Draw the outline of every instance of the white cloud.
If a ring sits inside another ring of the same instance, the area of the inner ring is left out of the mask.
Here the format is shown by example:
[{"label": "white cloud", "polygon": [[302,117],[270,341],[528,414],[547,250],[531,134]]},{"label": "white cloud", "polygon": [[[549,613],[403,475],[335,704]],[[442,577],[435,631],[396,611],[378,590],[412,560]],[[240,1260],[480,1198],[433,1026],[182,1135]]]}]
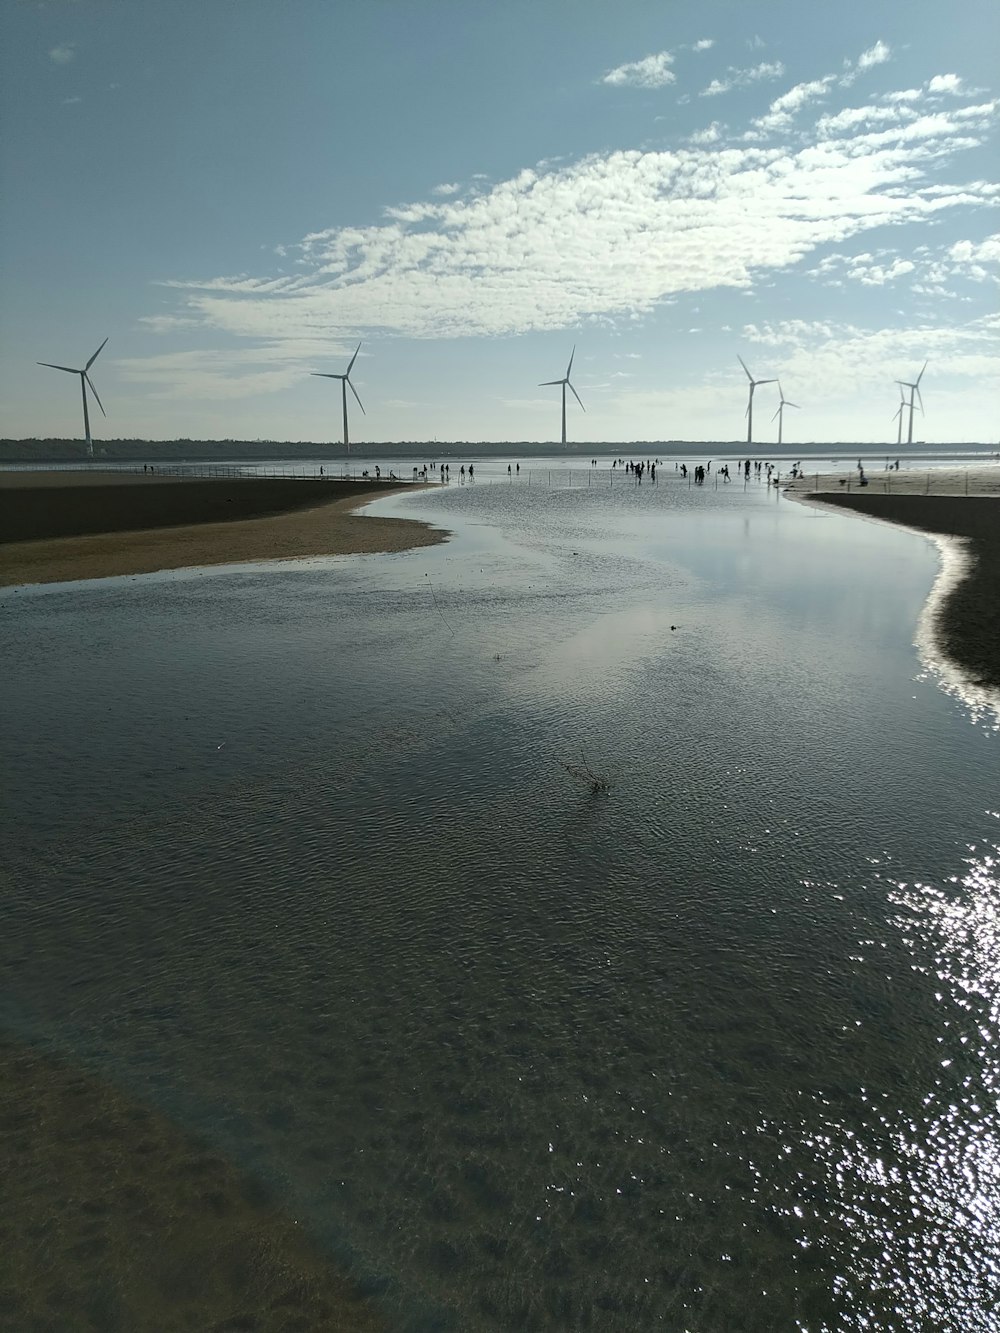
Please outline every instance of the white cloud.
[{"label": "white cloud", "polygon": [[51,49],[48,53],[51,60],[58,65],[64,65],[69,63],[75,59],[76,53],[74,42],[65,42]]},{"label": "white cloud", "polygon": [[722,79],[715,79],[705,88],[700,91],[700,96],[716,96],[727,92],[736,87],[746,86],[753,83],[778,78],[784,74],[784,65],[779,61],[774,62],[762,62],[756,66],[745,69],[730,67]]},{"label": "white cloud", "polygon": [[197,327],[199,323],[198,319],[192,315],[184,315],[168,314],[164,315],[141,316],[138,321],[146,330],[155,333],[171,333]]},{"label": "white cloud", "polygon": [[831,322],[786,321],[779,325],[747,325],[743,337],[765,346],[781,349],[776,368],[783,381],[809,382],[811,401],[837,401],[849,386],[852,394],[868,388],[884,389],[891,403],[896,393],[892,382],[916,372],[925,359],[929,362],[927,378],[921,383],[928,409],[934,410],[934,381],[950,375],[969,379],[985,377],[984,391],[994,385],[1000,391],[1000,361],[997,356],[1000,331],[995,317],[984,317],[960,326],[949,325],[911,324],[895,328],[869,329]]},{"label": "white cloud", "polygon": [[602,77],[601,82],[613,86],[630,86],[644,88],[657,88],[675,82],[676,78],[670,67],[673,62],[673,55],[668,51],[662,51],[635,62],[623,64],[609,71]]},{"label": "white cloud", "polygon": [[816,80],[800,83],[774,100],[771,104],[768,113],[752,122],[754,126],[766,132],[773,132],[786,129],[791,126],[794,115],[808,102],[825,95],[835,81],[835,76],[829,75]]},{"label": "white cloud", "polygon": [[707,39],[701,39],[695,42],[691,49],[696,52],[701,52],[712,48],[715,44],[714,39],[705,38]]},{"label": "white cloud", "polygon": [[696,132],[689,136],[689,142],[694,145],[707,145],[718,142],[722,136],[722,125],[718,122],[713,121],[708,127]]},{"label": "white cloud", "polygon": [[930,80],[927,86],[929,92],[934,94],[945,93],[959,95],[964,91],[960,77],[953,73],[935,76]]},{"label": "white cloud", "polygon": [[894,124],[915,119],[919,113],[906,105],[889,105],[846,108],[837,113],[820,117],[816,124],[816,132],[824,137],[835,135],[845,132],[852,133],[863,125]]},{"label": "white cloud", "polygon": [[953,244],[948,250],[947,257],[953,265],[952,276],[965,278],[977,282],[993,282],[1000,283],[1000,234],[995,234],[978,243],[965,240]]},{"label": "white cloud", "polygon": [[1000,282],[1000,235],[992,235],[979,242],[964,240],[933,250],[927,246],[916,247],[907,257],[888,249],[851,255],[835,252],[827,255],[808,273],[830,286],[843,286],[846,280],[866,286],[882,286],[907,276],[909,289],[918,295],[964,299],[961,282]]},{"label": "white cloud", "polygon": [[956,260],[1000,263],[1000,234],[994,234],[978,244],[967,240],[955,243],[949,248],[949,255]]},{"label": "white cloud", "polygon": [[858,70],[865,70],[891,60],[891,48],[880,39],[875,45],[862,53],[858,60],[857,64]]},{"label": "white cloud", "polygon": [[74,105],[82,103],[82,97],[78,96],[74,96],[62,99],[62,105]]},{"label": "white cloud", "polygon": [[[146,386],[148,397],[161,399],[192,398],[211,400],[243,399],[249,395],[270,394],[302,383],[312,370],[330,365],[338,367],[353,354],[355,347],[316,339],[289,339],[276,343],[266,342],[255,348],[239,347],[223,350],[216,348],[165,353],[151,356],[119,359],[115,363],[124,382]],[[145,321],[147,327],[155,327],[154,317]]]},{"label": "white cloud", "polygon": [[[997,118],[997,102],[920,113],[905,102],[850,109],[825,116],[794,145],[727,146],[717,123],[702,131],[693,144],[671,151],[622,150],[522,171],[474,194],[387,208],[380,224],[317,230],[292,247],[298,255],[297,272],[168,281],[178,303],[172,313],[149,316],[147,328],[169,332],[171,319],[194,322],[208,333],[258,341],[245,364],[268,371],[267,385],[278,390],[306,371],[304,350],[374,329],[417,338],[502,335],[640,319],[684,293],[724,289],[750,294],[763,282],[834,246],[814,271],[820,281],[887,287],[904,282],[944,290],[960,268],[975,281],[990,268],[993,239],[931,256],[885,249],[844,256],[853,237],[861,250],[868,232],[884,238],[887,229],[980,210],[998,197],[998,187],[983,181],[952,183],[948,164],[961,149],[982,143]],[[155,383],[183,382],[206,394],[220,367],[152,358]],[[785,106],[802,105],[820,94],[821,79],[789,90]]]},{"label": "white cloud", "polygon": [[432,189],[431,193],[438,196],[450,196],[458,193],[460,189],[460,185],[456,183],[443,183],[436,186]]},{"label": "white cloud", "polygon": [[860,75],[869,69],[886,62],[891,59],[891,48],[879,39],[875,45],[862,53],[854,66],[850,61],[844,61],[844,71],[839,81],[843,87],[850,87]]}]

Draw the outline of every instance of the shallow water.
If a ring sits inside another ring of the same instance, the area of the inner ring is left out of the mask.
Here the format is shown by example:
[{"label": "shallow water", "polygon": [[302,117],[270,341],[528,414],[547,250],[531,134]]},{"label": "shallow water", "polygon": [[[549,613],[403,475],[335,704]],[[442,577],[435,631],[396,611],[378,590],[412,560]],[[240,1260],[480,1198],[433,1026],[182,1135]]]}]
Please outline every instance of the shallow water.
[{"label": "shallow water", "polygon": [[[367,1285],[400,1329],[989,1329],[1000,1293],[998,735],[923,671],[911,641],[938,564],[934,546],[906,532],[793,504],[762,487],[687,488],[669,468],[658,486],[456,485],[378,503],[456,531],[449,544],[400,555],[169,575],[3,593],[6,803],[0,829],[8,855],[0,1019],[24,1037],[45,1037],[202,1131],[263,1179]],[[596,793],[564,765],[589,768],[610,786]]]}]

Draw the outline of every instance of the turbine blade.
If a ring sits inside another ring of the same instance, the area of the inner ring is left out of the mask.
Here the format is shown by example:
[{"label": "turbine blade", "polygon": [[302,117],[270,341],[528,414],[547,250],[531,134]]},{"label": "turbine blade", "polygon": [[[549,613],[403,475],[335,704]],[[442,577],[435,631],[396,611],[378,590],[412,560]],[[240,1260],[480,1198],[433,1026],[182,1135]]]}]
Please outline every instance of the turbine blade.
[{"label": "turbine blade", "polygon": [[91,357],[86,364],[85,371],[89,371],[90,367],[100,354],[109,339],[106,337],[105,339],[97,350]]},{"label": "turbine blade", "polygon": [[561,379],[556,381],[543,382],[537,387],[545,387],[563,384],[565,381]]},{"label": "turbine blade", "polygon": [[360,351],[361,343],[360,341],[357,348],[351,359],[347,369],[346,376],[349,378],[351,370]]},{"label": "turbine blade", "polygon": [[799,405],[795,404],[789,400],[782,400],[784,406],[791,406],[794,408],[799,408]]},{"label": "turbine blade", "polygon": [[76,374],[81,373],[79,369],[70,368],[52,363],[35,363],[37,364],[51,368],[55,368],[67,372]]},{"label": "turbine blade", "polygon": [[366,414],[361,400],[349,378],[345,377],[346,382],[358,403],[359,406],[364,414]]},{"label": "turbine blade", "polygon": [[926,359],[925,362],[918,376],[916,381],[916,385],[919,385],[920,381],[928,363]]},{"label": "turbine blade", "polygon": [[329,373],[319,372],[310,372],[311,376],[317,377],[334,378],[342,378],[341,376]]},{"label": "turbine blade", "polygon": [[568,366],[566,378],[568,383],[571,372],[573,361],[575,354],[575,346],[574,344]]},{"label": "turbine blade", "polygon": [[579,404],[584,411],[586,410],[574,387],[572,385],[567,378],[566,384],[570,389]]},{"label": "turbine blade", "polygon": [[781,403],[778,408],[772,416],[771,421],[773,421],[781,412],[785,403]]},{"label": "turbine blade", "polygon": [[774,383],[778,381],[772,379],[762,379],[764,380],[754,381],[755,387],[763,384]]},{"label": "turbine blade", "polygon": [[753,383],[753,379],[742,358],[738,356],[737,360],[738,359],[745,372],[752,383]]},{"label": "turbine blade", "polygon": [[922,398],[920,391],[918,387],[914,386],[915,388],[917,398],[920,408],[921,412],[924,413]]},{"label": "turbine blade", "polygon": [[89,376],[85,371],[83,376],[103,414],[106,418],[106,414],[98,394]]}]

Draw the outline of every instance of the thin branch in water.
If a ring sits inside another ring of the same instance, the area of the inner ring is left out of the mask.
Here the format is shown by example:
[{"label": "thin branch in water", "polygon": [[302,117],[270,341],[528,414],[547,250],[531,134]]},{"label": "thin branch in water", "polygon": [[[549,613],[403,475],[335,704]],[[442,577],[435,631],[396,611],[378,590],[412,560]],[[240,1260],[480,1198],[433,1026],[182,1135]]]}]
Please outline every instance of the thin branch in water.
[{"label": "thin branch in water", "polygon": [[425,577],[428,577],[428,585],[430,590],[433,603],[435,608],[448,629],[452,637],[454,637],[454,630],[446,618],[437,602],[433,587],[429,580],[429,578],[425,573]]},{"label": "thin branch in water", "polygon": [[581,748],[581,764],[577,765],[561,761],[561,766],[572,776],[588,785],[592,793],[596,794],[609,791],[611,784],[610,780],[594,772],[586,761],[585,755]]}]

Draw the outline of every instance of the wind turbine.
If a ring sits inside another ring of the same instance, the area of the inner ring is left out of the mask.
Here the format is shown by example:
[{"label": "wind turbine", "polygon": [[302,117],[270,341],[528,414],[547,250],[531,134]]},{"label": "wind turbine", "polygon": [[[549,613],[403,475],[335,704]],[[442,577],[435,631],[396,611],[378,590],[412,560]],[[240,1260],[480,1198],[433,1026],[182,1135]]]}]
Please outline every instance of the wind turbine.
[{"label": "wind turbine", "polygon": [[906,405],[906,401],[901,389],[901,394],[900,403],[896,412],[891,419],[898,421],[897,438],[897,447],[901,446],[903,412]]},{"label": "wind turbine", "polygon": [[778,409],[771,419],[773,421],[777,416],[779,423],[778,447],[782,446],[783,410],[787,405],[800,410],[799,406],[790,401],[784,399],[779,378],[778,382],[779,388],[779,396],[780,400]]},{"label": "wind turbine", "polygon": [[52,363],[35,363],[40,365],[79,375],[81,379],[87,458],[93,458],[94,454],[90,429],[87,393],[88,384],[104,416],[106,416],[102,403],[92,382],[89,377],[89,370],[109,339],[105,338],[101,345],[90,358],[83,369],[70,368]]},{"label": "wind turbine", "polygon": [[924,365],[917,377],[916,381],[912,383],[900,381],[896,382],[902,388],[909,388],[911,391],[908,405],[909,409],[908,436],[907,444],[912,444],[913,440],[914,399],[919,400],[921,413],[924,411],[919,388],[919,384],[928,363],[925,359]]},{"label": "wind turbine", "polygon": [[755,388],[762,384],[777,382],[773,379],[765,380],[754,380],[741,357],[737,356],[740,363],[748,377],[749,383],[749,389],[748,406],[745,414],[748,420],[747,445],[752,445],[752,414],[753,400]]},{"label": "wind turbine", "polygon": [[342,374],[311,372],[313,376],[342,380],[343,440],[344,445],[349,453],[349,441],[347,401],[347,389],[349,385],[364,415],[366,414],[358,394],[350,380],[350,374],[362,344],[360,341],[357,348],[351,359],[346,372]]},{"label": "wind turbine", "polygon": [[575,352],[575,345],[574,345],[567,369],[566,377],[555,381],[544,382],[538,387],[544,387],[560,385],[562,390],[562,428],[561,443],[565,446],[567,442],[566,435],[566,391],[567,385],[582,408],[585,411],[582,401],[570,381],[570,375]]}]

